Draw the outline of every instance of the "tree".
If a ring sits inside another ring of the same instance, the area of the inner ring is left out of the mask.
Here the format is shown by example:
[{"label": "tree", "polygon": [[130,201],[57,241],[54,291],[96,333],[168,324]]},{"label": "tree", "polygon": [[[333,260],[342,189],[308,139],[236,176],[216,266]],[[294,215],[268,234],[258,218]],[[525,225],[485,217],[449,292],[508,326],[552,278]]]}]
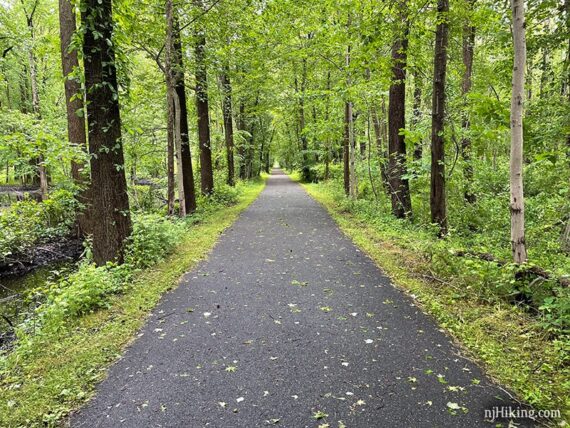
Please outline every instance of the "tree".
[{"label": "tree", "polygon": [[526,62],[526,48],[525,27],[524,0],[511,0],[514,54],[512,78],[511,117],[510,121],[511,127],[510,170],[510,201],[511,223],[511,245],[514,262],[518,264],[526,262],[527,256],[525,238],[524,198],[523,185],[523,110],[524,88],[524,77]]},{"label": "tree", "polygon": [[[70,0],[59,0],[60,43],[61,47],[61,58],[63,73],[67,120],[68,138],[71,145],[82,150],[87,150],[87,144],[85,120],[83,108],[83,94],[80,81],[76,74],[79,70],[79,65],[77,52],[72,46],[72,39],[76,29],[75,13]],[[71,171],[72,177],[79,190],[78,201],[88,207],[89,201],[88,190],[89,180],[86,162],[73,159],[71,163]],[[79,236],[89,233],[89,222],[88,211],[84,210],[78,217]]]},{"label": "tree", "polygon": [[[173,156],[176,151],[177,167],[177,177],[179,201],[179,211],[181,218],[187,215],[187,191],[184,184],[184,177],[185,173],[183,164],[182,145],[182,129],[184,118],[181,105],[186,95],[181,99],[181,94],[177,87],[180,80],[179,74],[181,73],[180,64],[176,42],[175,12],[172,0],[167,0],[165,9],[166,23],[165,62],[164,68],[167,90],[168,126],[171,127],[168,131],[169,143],[168,164],[167,168],[170,175],[170,170],[174,168]],[[169,187],[168,192],[171,197],[172,189]],[[168,186],[173,186],[170,181]],[[173,205],[173,200],[168,202]],[[173,180],[170,176],[168,180]],[[193,182],[193,175],[191,179]]]},{"label": "tree", "polygon": [[225,64],[222,71],[220,74],[220,84],[222,88],[223,96],[222,104],[224,127],[224,135],[226,147],[227,173],[227,183],[230,187],[235,185],[234,158],[234,142],[233,131],[232,100],[231,83],[229,75],[229,66]]},{"label": "tree", "polygon": [[121,122],[113,37],[112,0],[82,0],[81,4],[83,29],[83,49],[87,110],[87,116],[91,173],[91,201],[94,211],[92,222],[93,252],[94,261],[99,265],[115,260],[122,262],[125,241],[131,232],[131,224],[121,132]]},{"label": "tree", "polygon": [[173,42],[172,59],[174,62],[174,73],[173,77],[174,81],[174,87],[179,105],[179,118],[176,119],[179,127],[180,137],[180,163],[182,179],[182,184],[184,189],[185,205],[185,210],[187,214],[192,213],[197,209],[196,196],[189,136],[188,116],[183,54],[180,29],[176,11],[177,10],[173,9]]},{"label": "tree", "polygon": [[[30,45],[28,49],[28,57],[32,99],[32,110],[37,119],[41,119],[41,114],[38,77],[37,72],[36,58],[34,50],[35,34],[35,22],[34,18],[39,4],[39,0],[34,0],[31,10],[27,10],[24,0],[21,0],[22,5],[25,15],[30,38]],[[46,199],[48,194],[48,177],[44,158],[41,147],[38,156],[35,162],[37,170],[37,176],[33,178],[39,180],[40,191],[42,199]]]},{"label": "tree", "polygon": [[405,137],[403,132],[405,128],[405,95],[406,67],[409,25],[407,15],[407,7],[406,0],[399,0],[397,4],[399,18],[402,25],[397,32],[392,48],[392,79],[389,91],[388,128],[388,167],[387,174],[390,191],[393,216],[404,218],[412,214],[412,210],[406,164],[406,150]]},{"label": "tree", "polygon": [[[473,62],[475,39],[475,28],[470,21],[473,17],[469,16],[468,21],[464,26],[463,31],[463,60],[464,70],[462,82],[462,95],[465,101],[472,87],[472,78]],[[463,136],[461,143],[461,153],[465,164],[464,173],[466,182],[464,194],[464,198],[466,202],[471,204],[476,202],[476,196],[473,191],[473,166],[471,158],[471,139],[469,135],[470,123],[467,112],[464,111],[462,121]],[[469,10],[468,12],[472,13],[475,0],[468,0]]]},{"label": "tree", "polygon": [[[210,135],[208,90],[206,60],[206,34],[204,28],[198,28],[195,33],[195,64],[196,70],[195,74],[196,80],[196,104],[198,135],[200,154],[200,165],[201,191],[203,195],[208,195],[212,193],[214,188]],[[196,0],[195,3],[199,10],[203,10],[203,5],[201,0]]]},{"label": "tree", "polygon": [[431,187],[430,198],[431,218],[432,222],[438,224],[440,236],[447,234],[446,180],[445,173],[445,146],[444,136],[445,104],[446,98],[445,91],[447,60],[448,26],[449,0],[438,0],[437,12],[438,11],[434,59],[434,72],[432,106],[431,160]]}]

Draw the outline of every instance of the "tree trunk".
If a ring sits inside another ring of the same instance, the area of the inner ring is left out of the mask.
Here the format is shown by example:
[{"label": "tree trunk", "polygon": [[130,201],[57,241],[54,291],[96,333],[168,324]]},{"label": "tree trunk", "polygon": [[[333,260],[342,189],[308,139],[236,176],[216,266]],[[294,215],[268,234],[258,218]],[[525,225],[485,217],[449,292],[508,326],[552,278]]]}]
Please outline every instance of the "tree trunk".
[{"label": "tree trunk", "polygon": [[[198,134],[200,153],[200,163],[201,191],[203,195],[208,195],[212,193],[214,188],[212,163],[211,156],[211,149],[209,115],[208,96],[207,75],[205,45],[206,45],[206,35],[204,29],[198,29],[195,34],[196,42],[195,41],[196,79],[196,106],[197,116]],[[195,3],[201,11],[203,7],[201,0],[195,0]]]},{"label": "tree trunk", "polygon": [[[463,136],[461,144],[461,152],[464,162],[464,175],[466,182],[466,186],[464,192],[464,198],[466,202],[471,204],[476,202],[476,197],[473,191],[473,166],[471,158],[471,140],[468,134],[469,133],[470,123],[468,113],[464,110],[462,120]],[[466,103],[467,96],[471,89],[472,83],[472,75],[474,51],[475,33],[475,27],[469,22],[465,24],[463,31],[463,59],[464,71],[462,83],[462,97]],[[475,0],[469,0],[470,13],[473,11]],[[469,16],[468,20],[471,20],[471,16]]]},{"label": "tree trunk", "polygon": [[[241,142],[240,143],[237,149],[238,153],[239,167],[239,173],[240,179],[244,180],[247,178],[246,165],[246,146],[248,145]],[[238,120],[236,124],[239,131],[246,131],[246,121],[245,104],[243,100],[240,101]]]},{"label": "tree trunk", "polygon": [[358,194],[355,159],[356,157],[356,150],[357,150],[355,137],[354,133],[354,129],[353,108],[352,102],[349,101],[347,106],[348,112],[347,111],[348,121],[348,129],[349,151],[349,194],[350,198],[355,199],[357,198]]},{"label": "tree trunk", "polygon": [[227,184],[230,186],[235,186],[234,157],[233,124],[232,119],[232,103],[231,84],[229,76],[229,68],[226,64],[223,71],[220,76],[220,80],[223,94],[222,108],[223,112],[224,132],[226,147],[227,166],[228,170]]},{"label": "tree trunk", "polygon": [[345,195],[348,196],[350,195],[350,172],[349,170],[350,166],[349,161],[350,139],[350,121],[351,111],[350,102],[346,101],[345,104],[344,127],[343,148],[342,156],[343,162],[343,179]]},{"label": "tree trunk", "polygon": [[448,31],[448,22],[449,0],[438,0],[438,14],[435,44],[434,63],[434,74],[432,116],[431,153],[431,182],[430,203],[432,223],[438,223],[440,236],[447,234],[447,226],[445,168],[444,122],[445,118],[445,88],[447,57]]},{"label": "tree trunk", "polygon": [[[413,104],[413,120],[412,127],[416,128],[420,121],[422,116],[421,109],[422,89],[419,76],[416,71],[413,75],[414,81]],[[420,138],[420,141],[417,141],[414,148],[413,157],[416,161],[422,159],[423,149],[423,142]]]},{"label": "tree trunk", "polygon": [[527,256],[525,241],[524,208],[523,177],[523,114],[524,78],[526,55],[524,0],[511,0],[514,53],[514,59],[512,81],[511,116],[510,182],[511,241],[512,252],[514,262],[518,264],[526,262]]},{"label": "tree trunk", "polygon": [[175,207],[175,182],[174,159],[175,141],[174,132],[175,120],[174,101],[171,95],[171,89],[167,87],[167,203],[168,215],[170,216],[174,215]]},{"label": "tree trunk", "polygon": [[[386,192],[390,197],[390,193],[389,189],[388,182],[386,171],[386,159],[385,152],[386,152],[383,141],[383,136],[382,127],[377,111],[376,107],[373,103],[370,108],[370,112],[375,136],[376,149],[378,156],[381,176],[383,187]],[[368,150],[372,150],[371,146]]]},{"label": "tree trunk", "polygon": [[389,91],[388,129],[389,134],[388,155],[388,169],[387,173],[391,196],[392,212],[398,218],[403,218],[411,216],[412,210],[408,179],[407,178],[405,136],[401,133],[405,128],[405,89],[408,35],[407,6],[405,0],[400,0],[398,4],[403,30],[403,34],[398,35],[392,47],[392,81]]},{"label": "tree trunk", "polygon": [[[36,60],[34,52],[35,34],[34,16],[40,0],[35,0],[29,12],[24,5],[24,12],[28,29],[30,36],[30,45],[28,49],[28,58],[30,79],[32,98],[32,110],[36,119],[41,119],[41,113]],[[43,155],[41,148],[38,148],[39,152],[38,157],[33,161],[37,170],[37,174],[33,179],[34,182],[39,184],[41,197],[42,201],[48,198],[48,178]]]},{"label": "tree trunk", "polygon": [[123,260],[124,243],[131,231],[131,223],[121,135],[121,121],[119,107],[114,45],[107,42],[113,38],[112,0],[81,0],[82,22],[89,22],[84,34],[83,43],[89,148],[91,156],[91,199],[95,212],[91,223],[93,236],[93,257],[96,264],[101,265],[116,259],[120,264]]},{"label": "tree trunk", "polygon": [[310,181],[310,169],[308,163],[308,141],[305,132],[305,97],[307,74],[307,62],[306,58],[302,58],[302,68],[300,90],[295,77],[295,83],[298,99],[298,110],[299,130],[299,134],[302,156],[302,161],[301,176],[303,181]]},{"label": "tree trunk", "polygon": [[173,5],[173,56],[172,60],[175,65],[173,77],[176,94],[179,105],[180,113],[179,117],[175,116],[180,132],[180,162],[184,194],[185,210],[186,214],[193,213],[196,209],[196,196],[192,162],[191,150],[189,138],[189,131],[187,105],[185,86],[183,55],[180,33],[179,24],[176,10]]},{"label": "tree trunk", "polygon": [[[77,76],[73,76],[74,71],[79,70],[79,65],[77,51],[70,49],[72,39],[76,29],[76,22],[75,13],[70,0],[59,0],[59,15],[61,48],[62,68],[64,80],[64,86],[66,105],[68,138],[71,145],[84,151],[87,150],[85,119],[83,108],[83,95],[80,82]],[[79,238],[89,234],[89,198],[88,194],[89,178],[86,170],[87,166],[84,161],[71,160],[71,174],[75,184],[78,188],[77,201],[84,205],[77,217],[78,234]]]}]

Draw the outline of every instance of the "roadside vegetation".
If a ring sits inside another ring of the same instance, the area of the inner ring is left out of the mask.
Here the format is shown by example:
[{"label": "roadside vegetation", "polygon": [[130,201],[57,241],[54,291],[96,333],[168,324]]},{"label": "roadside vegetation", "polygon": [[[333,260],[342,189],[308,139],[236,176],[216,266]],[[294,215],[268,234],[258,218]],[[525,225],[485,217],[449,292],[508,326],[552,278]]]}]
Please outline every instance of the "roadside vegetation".
[{"label": "roadside vegetation", "polygon": [[30,290],[46,297],[36,308],[35,313],[18,326],[17,337],[9,352],[0,355],[0,426],[13,427],[56,426],[61,419],[91,396],[95,384],[103,378],[109,365],[118,358],[164,292],[176,287],[181,275],[206,256],[220,235],[257,196],[264,186],[263,180],[237,184],[235,189],[218,192],[217,200],[212,199],[194,214],[184,219],[166,219],[155,214],[142,214],[136,218],[126,253],[125,263],[97,266],[86,258],[73,270],[55,282],[49,282],[41,289]]},{"label": "roadside vegetation", "polygon": [[[570,368],[570,343],[568,339],[568,330],[570,322],[568,286],[560,285],[554,274],[551,280],[538,277],[515,279],[515,274],[520,267],[512,263],[483,260],[478,256],[483,250],[508,260],[508,236],[501,236],[499,227],[483,244],[481,236],[453,234],[443,240],[439,239],[429,221],[413,223],[396,219],[391,214],[386,195],[377,200],[371,195],[352,201],[344,196],[342,183],[338,177],[318,183],[303,184],[307,191],[329,211],[344,232],[372,258],[392,279],[396,285],[411,295],[425,311],[433,316],[439,324],[452,334],[471,357],[480,362],[491,377],[515,393],[519,399],[537,408],[566,410],[570,408]],[[537,262],[555,272],[564,272],[569,260],[562,255],[555,257],[540,257],[543,251],[536,249]],[[548,246],[548,238],[536,230],[536,245]],[[363,190],[367,185],[365,171],[361,172]],[[415,206],[421,206],[421,200],[416,200]],[[294,177],[301,178],[297,172]],[[566,411],[565,418],[570,418]]]}]

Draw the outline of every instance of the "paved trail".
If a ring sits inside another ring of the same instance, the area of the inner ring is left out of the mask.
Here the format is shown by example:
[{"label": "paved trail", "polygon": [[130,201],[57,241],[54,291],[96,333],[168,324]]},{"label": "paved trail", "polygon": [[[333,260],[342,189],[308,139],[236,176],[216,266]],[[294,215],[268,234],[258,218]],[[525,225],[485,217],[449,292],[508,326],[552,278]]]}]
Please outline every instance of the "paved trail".
[{"label": "paved trail", "polygon": [[209,258],[184,277],[179,287],[165,295],[137,339],[110,370],[108,378],[100,384],[96,397],[70,419],[73,427],[269,427],[314,427],[328,423],[330,427],[455,427],[492,426],[483,421],[483,409],[499,403],[497,397],[507,398],[504,392],[489,382],[476,365],[465,359],[429,317],[423,314],[406,295],[394,288],[377,267],[342,234],[326,211],[286,176],[276,170],[261,195],[222,236]]}]

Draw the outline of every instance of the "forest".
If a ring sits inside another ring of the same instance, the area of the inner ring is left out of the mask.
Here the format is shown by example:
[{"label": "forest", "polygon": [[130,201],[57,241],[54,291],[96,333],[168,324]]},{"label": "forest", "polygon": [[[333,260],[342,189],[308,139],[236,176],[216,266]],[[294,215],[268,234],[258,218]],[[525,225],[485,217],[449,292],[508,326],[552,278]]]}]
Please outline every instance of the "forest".
[{"label": "forest", "polygon": [[106,369],[136,333],[163,293],[209,252],[223,230],[259,195],[275,168],[282,169],[328,211],[340,227],[394,282],[420,300],[420,306],[454,337],[494,380],[507,387],[521,402],[539,409],[561,409],[570,421],[570,0],[312,0],[163,0],[0,0],[0,409],[0,426],[55,426],[89,397]]}]

